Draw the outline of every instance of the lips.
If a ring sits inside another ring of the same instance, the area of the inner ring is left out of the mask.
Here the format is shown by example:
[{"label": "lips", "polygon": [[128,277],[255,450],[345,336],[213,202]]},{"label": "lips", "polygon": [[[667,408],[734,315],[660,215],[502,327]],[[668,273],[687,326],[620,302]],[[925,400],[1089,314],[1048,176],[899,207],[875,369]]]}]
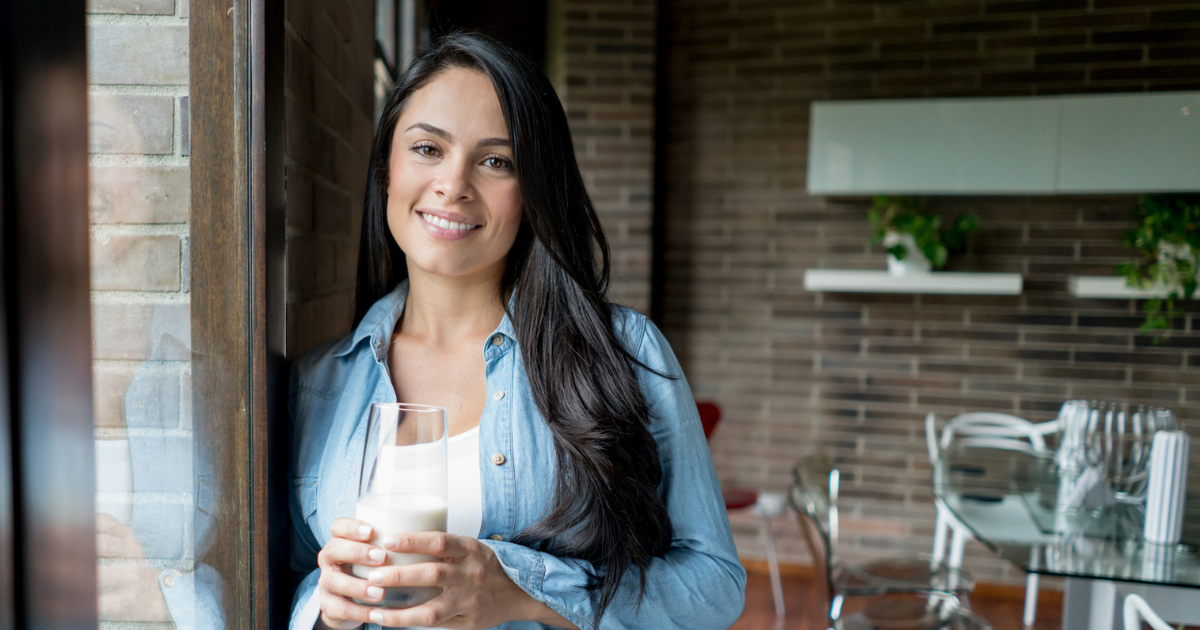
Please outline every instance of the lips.
[{"label": "lips", "polygon": [[475,223],[466,216],[444,211],[418,210],[417,213],[422,225],[430,235],[439,240],[450,241],[460,240],[466,237],[482,225]]}]

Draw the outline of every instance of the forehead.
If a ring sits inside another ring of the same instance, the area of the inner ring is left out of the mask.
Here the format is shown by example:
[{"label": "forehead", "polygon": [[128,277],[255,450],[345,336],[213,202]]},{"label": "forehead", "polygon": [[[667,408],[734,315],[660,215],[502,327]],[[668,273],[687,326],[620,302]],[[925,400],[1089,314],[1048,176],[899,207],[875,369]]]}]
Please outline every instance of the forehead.
[{"label": "forehead", "polygon": [[506,122],[491,79],[479,71],[462,68],[451,68],[440,72],[427,84],[413,93],[400,117],[396,132],[403,133],[411,124],[424,123],[436,126],[450,133],[458,144],[458,138],[495,137],[509,138]]}]

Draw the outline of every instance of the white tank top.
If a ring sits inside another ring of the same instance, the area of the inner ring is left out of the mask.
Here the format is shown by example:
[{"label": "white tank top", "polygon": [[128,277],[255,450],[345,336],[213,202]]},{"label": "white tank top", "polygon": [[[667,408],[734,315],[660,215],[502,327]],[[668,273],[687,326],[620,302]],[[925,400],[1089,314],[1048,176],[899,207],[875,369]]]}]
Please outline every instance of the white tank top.
[{"label": "white tank top", "polygon": [[448,438],[447,477],[447,531],[452,534],[473,538],[479,537],[482,521],[482,504],[481,481],[479,458],[479,426],[468,431]]}]

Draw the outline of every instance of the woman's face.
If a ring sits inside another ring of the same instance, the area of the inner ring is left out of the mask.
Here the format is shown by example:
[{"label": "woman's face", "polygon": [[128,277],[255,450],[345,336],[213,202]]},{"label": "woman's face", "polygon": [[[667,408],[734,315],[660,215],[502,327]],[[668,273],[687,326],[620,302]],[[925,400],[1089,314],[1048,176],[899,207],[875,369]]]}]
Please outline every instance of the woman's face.
[{"label": "woman's face", "polygon": [[426,85],[412,94],[397,124],[390,154],[387,206],[388,228],[406,257],[410,270],[450,277],[502,274],[507,255],[515,240],[522,220],[522,200],[515,171],[509,132],[491,80],[481,72],[453,67],[438,74]]}]

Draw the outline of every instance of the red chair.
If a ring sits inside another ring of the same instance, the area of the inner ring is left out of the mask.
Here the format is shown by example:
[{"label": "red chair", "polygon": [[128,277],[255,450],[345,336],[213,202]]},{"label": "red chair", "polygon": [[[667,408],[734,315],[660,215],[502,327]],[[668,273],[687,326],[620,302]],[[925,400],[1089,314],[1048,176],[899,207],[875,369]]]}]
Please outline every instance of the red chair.
[{"label": "red chair", "polygon": [[[765,543],[776,612],[778,618],[785,618],[785,612],[780,574],[771,524],[771,518],[782,514],[786,506],[784,496],[773,493],[763,493],[751,487],[722,487],[721,491],[727,511],[751,508],[762,520],[762,531]],[[721,409],[714,403],[705,401],[696,403],[706,439],[710,440],[721,418]]]}]

